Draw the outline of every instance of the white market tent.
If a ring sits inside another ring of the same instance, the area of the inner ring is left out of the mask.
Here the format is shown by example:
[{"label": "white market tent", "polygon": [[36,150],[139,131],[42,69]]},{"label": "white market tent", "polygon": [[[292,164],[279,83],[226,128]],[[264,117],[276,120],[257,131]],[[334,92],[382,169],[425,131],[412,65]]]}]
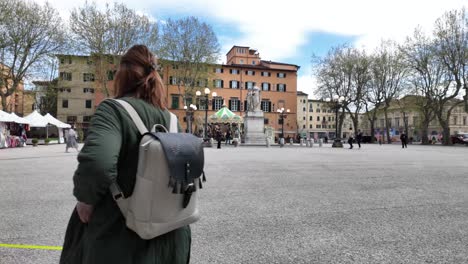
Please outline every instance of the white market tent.
[{"label": "white market tent", "polygon": [[60,143],[64,143],[63,133],[63,129],[70,128],[71,128],[71,126],[58,120],[51,115],[49,113],[44,116],[43,116],[36,110],[24,118],[30,121],[30,127],[45,128],[46,130],[46,136],[48,139],[49,135],[49,126],[51,125],[56,127],[58,131],[59,144]]},{"label": "white market tent", "polygon": [[59,128],[71,128],[71,125],[65,123],[55,118],[51,115],[48,112],[44,117],[48,122],[48,123],[53,125]]},{"label": "white market tent", "polygon": [[13,122],[20,124],[30,124],[29,120],[26,119],[18,116],[14,113],[9,114],[14,118]]},{"label": "white market tent", "polygon": [[14,122],[14,117],[10,114],[1,110],[0,111],[0,122]]},{"label": "white market tent", "polygon": [[47,119],[43,116],[36,111],[38,110],[34,110],[33,112],[25,117],[30,123],[30,127],[46,127],[48,124],[49,123]]}]

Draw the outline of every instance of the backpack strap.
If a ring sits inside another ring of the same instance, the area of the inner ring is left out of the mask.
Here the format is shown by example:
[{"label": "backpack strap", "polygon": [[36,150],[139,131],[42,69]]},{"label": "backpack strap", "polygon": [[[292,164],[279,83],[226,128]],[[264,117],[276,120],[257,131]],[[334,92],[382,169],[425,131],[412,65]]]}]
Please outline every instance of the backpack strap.
[{"label": "backpack strap", "polygon": [[170,114],[170,128],[169,132],[172,133],[178,133],[177,119],[176,115],[171,112],[169,112]]},{"label": "backpack strap", "polygon": [[127,102],[123,100],[119,99],[112,99],[117,102],[127,111],[135,125],[139,131],[141,135],[143,135],[148,132],[148,130],[141,119],[139,115],[133,107]]}]

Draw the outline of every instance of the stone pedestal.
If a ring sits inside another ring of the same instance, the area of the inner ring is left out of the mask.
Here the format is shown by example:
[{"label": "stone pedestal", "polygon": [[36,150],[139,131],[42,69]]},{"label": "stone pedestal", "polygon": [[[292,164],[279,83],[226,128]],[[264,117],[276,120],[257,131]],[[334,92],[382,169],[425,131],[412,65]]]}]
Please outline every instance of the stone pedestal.
[{"label": "stone pedestal", "polygon": [[266,137],[264,131],[264,115],[263,111],[248,111],[244,118],[245,140],[245,144],[262,145],[266,145]]}]

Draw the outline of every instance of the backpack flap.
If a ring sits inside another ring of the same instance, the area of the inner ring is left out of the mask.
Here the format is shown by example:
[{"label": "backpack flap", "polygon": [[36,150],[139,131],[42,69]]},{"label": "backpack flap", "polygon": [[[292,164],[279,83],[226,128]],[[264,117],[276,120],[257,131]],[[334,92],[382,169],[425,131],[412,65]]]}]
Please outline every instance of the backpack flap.
[{"label": "backpack flap", "polygon": [[[195,180],[201,177],[203,173],[204,163],[204,152],[201,139],[191,134],[185,133],[169,133],[157,132],[151,134],[160,141],[163,150],[167,159],[170,174],[169,187],[173,188],[173,193],[185,194],[183,205],[184,209],[186,207],[190,200],[191,193],[196,191]],[[199,184],[201,188],[201,179],[199,179]],[[202,181],[205,181],[204,176]]]}]

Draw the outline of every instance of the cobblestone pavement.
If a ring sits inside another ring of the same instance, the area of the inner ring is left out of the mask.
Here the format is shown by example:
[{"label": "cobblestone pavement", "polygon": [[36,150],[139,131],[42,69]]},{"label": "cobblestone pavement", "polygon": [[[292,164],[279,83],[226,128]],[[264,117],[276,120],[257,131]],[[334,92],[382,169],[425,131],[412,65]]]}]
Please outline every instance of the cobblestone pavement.
[{"label": "cobblestone pavement", "polygon": [[[321,148],[279,147],[226,147],[221,149],[206,149],[206,173],[208,181],[200,194],[201,220],[192,226],[193,242],[191,263],[416,263],[468,263],[468,147],[419,146],[410,145],[406,150],[397,145],[363,145],[362,149],[334,149],[327,145]],[[72,173],[76,166],[76,153],[64,153],[64,145],[45,146],[0,150],[0,244],[17,244],[61,246],[67,222],[75,202],[72,193]],[[58,262],[59,251],[5,248],[0,246],[0,264],[21,263],[49,264]]]}]

